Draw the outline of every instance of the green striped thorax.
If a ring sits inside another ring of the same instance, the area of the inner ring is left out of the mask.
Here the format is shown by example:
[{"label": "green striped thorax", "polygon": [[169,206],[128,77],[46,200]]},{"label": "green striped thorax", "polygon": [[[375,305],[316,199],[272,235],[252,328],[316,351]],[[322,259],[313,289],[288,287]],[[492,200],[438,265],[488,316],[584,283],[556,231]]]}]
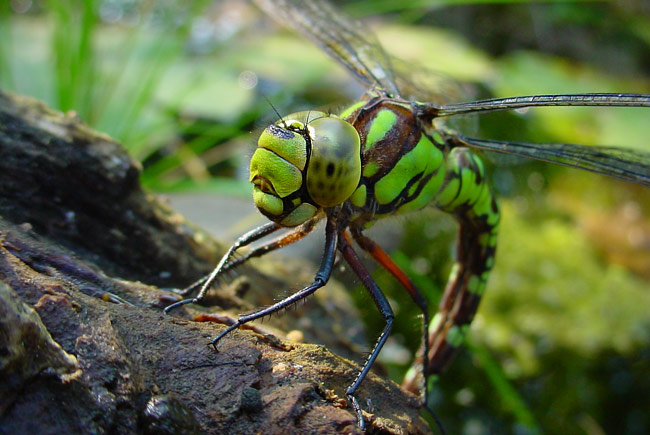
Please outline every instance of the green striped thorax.
[{"label": "green striped thorax", "polygon": [[294,226],[299,225],[316,215],[321,208],[333,207],[346,201],[357,188],[361,175],[361,141],[358,133],[351,124],[334,115],[315,111],[302,111],[290,115],[266,128],[258,140],[258,147],[252,157],[250,165],[250,180],[253,184],[253,199],[259,210],[270,219],[284,226]]}]

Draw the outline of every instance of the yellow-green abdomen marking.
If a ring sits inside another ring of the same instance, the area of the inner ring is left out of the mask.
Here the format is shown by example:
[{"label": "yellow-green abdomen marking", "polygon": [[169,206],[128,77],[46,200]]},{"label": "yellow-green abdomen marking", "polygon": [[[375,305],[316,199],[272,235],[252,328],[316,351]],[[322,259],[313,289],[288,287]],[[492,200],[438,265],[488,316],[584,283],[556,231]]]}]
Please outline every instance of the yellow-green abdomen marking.
[{"label": "yellow-green abdomen marking", "polygon": [[477,309],[493,265],[500,214],[498,206],[485,180],[483,164],[479,158],[469,150],[464,148],[454,148],[446,158],[447,171],[443,186],[434,199],[434,204],[439,208],[455,215],[460,224],[457,261],[453,268],[440,304],[437,322],[431,324],[429,339],[429,371],[433,374],[438,373],[444,369],[462,342]]}]

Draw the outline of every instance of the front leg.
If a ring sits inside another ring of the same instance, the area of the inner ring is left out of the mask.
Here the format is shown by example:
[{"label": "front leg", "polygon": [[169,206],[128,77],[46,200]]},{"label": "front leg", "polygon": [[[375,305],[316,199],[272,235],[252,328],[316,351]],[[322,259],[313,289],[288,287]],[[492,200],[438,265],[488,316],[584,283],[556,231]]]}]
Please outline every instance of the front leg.
[{"label": "front leg", "polygon": [[[275,239],[265,243],[249,251],[244,256],[232,258],[232,254],[239,248],[247,245],[270,233],[265,233],[260,236],[257,231],[265,227],[260,227],[246,234],[239,239],[231,249],[232,253],[228,253],[223,257],[228,257],[227,261],[223,266],[218,273],[223,273],[233,269],[253,258],[260,257],[268,253],[294,243],[309,235],[321,218],[312,218],[312,219]],[[177,294],[184,296],[190,293],[210,279],[215,273],[214,271],[209,274],[204,276],[180,291],[176,291]],[[253,236],[250,241],[246,238]]]},{"label": "front leg", "polygon": [[219,334],[211,343],[216,348],[218,342],[229,333],[244,324],[257,319],[281,310],[288,307],[302,299],[310,295],[327,283],[331,275],[334,262],[337,243],[337,224],[334,218],[328,217],[326,228],[326,236],[325,249],[321,263],[319,268],[312,283],[306,287],[290,296],[270,306],[252,313],[244,315],[240,315],[235,323]]},{"label": "front leg", "polygon": [[224,267],[230,260],[237,249],[248,245],[282,228],[278,223],[271,222],[250,231],[239,238],[231,248],[225,254],[212,272],[206,277],[200,279],[181,292],[181,294],[187,294],[195,287],[202,284],[201,290],[196,297],[179,301],[168,306],[164,309],[164,313],[168,314],[171,310],[183,305],[199,302],[204,296],[211,284],[222,271]]}]

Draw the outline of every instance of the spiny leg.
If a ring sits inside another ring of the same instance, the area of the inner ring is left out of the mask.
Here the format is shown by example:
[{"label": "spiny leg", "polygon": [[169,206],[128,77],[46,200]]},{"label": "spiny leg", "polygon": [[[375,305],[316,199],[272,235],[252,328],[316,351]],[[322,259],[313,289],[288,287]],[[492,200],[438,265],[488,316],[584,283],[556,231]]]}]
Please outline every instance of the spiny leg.
[{"label": "spiny leg", "polygon": [[[234,269],[252,258],[260,257],[268,253],[294,243],[300,240],[311,233],[320,219],[314,218],[299,226],[294,228],[287,233],[275,239],[265,243],[250,251],[240,257],[229,260],[221,269],[221,273]],[[175,293],[185,296],[190,293],[195,289],[200,286],[208,280],[212,274],[211,273],[204,276],[189,286]],[[248,244],[254,242],[256,239],[246,243]]]},{"label": "spiny leg", "polygon": [[[457,258],[441,300],[438,312],[434,317],[429,328],[428,372],[435,375],[443,371],[457,351],[476,312],[490,272],[493,265],[500,214],[498,205],[485,183],[482,164],[470,150],[455,148],[448,157],[448,181],[436,200],[439,208],[453,213],[460,224],[457,249]],[[417,384],[414,377],[408,375],[401,386],[410,391],[417,391]]]},{"label": "spiny leg", "polygon": [[336,221],[332,218],[328,218],[326,229],[326,237],[324,254],[319,268],[312,283],[306,287],[290,296],[270,306],[252,313],[238,316],[237,322],[227,328],[212,340],[212,345],[216,348],[217,344],[222,338],[235,329],[244,324],[285,308],[310,295],[318,289],[324,286],[330,278],[335,257],[335,253],[337,244],[336,229]]},{"label": "spiny leg", "polygon": [[361,429],[365,431],[365,422],[358,401],[354,395],[377,357],[389,335],[393,325],[394,314],[387,300],[361,261],[348,240],[344,231],[339,232],[339,249],[351,268],[360,279],[370,295],[380,312],[386,323],[385,327],[379,336],[368,358],[354,381],[348,388],[346,392],[346,396],[352,405],[357,415],[358,424]]},{"label": "spiny leg", "polygon": [[420,361],[422,364],[422,373],[424,378],[423,401],[426,408],[428,401],[428,390],[426,380],[428,376],[428,364],[424,363],[425,357],[429,353],[428,334],[429,317],[427,301],[426,299],[411,280],[380,246],[370,238],[362,234],[361,228],[353,228],[351,231],[354,238],[362,249],[369,253],[375,260],[398,280],[402,286],[409,294],[415,303],[421,309],[423,316],[423,325],[422,356]]},{"label": "spiny leg", "polygon": [[225,272],[239,266],[252,258],[260,257],[268,253],[294,243],[302,239],[311,233],[320,219],[313,218],[305,223],[293,229],[289,232],[275,239],[261,245],[238,258],[233,259],[224,265],[223,272]]},{"label": "spiny leg", "polygon": [[236,250],[264,237],[283,227],[274,222],[270,222],[252,230],[238,238],[221,259],[215,268],[207,277],[200,280],[193,284],[188,288],[193,288],[193,286],[203,284],[198,294],[195,298],[187,299],[180,301],[170,305],[163,310],[166,315],[173,309],[186,304],[195,303],[202,300],[207,290],[214,280],[222,271],[222,269]]},{"label": "spiny leg", "polygon": [[[352,231],[353,236],[359,245],[367,252],[383,267],[393,275],[410,295],[423,314],[423,322],[421,348],[414,363],[421,365],[422,376],[424,381],[422,391],[423,406],[430,414],[436,423],[441,433],[445,435],[445,430],[441,420],[436,413],[429,405],[428,382],[428,364],[425,356],[429,354],[429,345],[428,334],[429,316],[427,300],[411,280],[380,246],[371,239],[363,235],[360,228],[354,228]],[[412,371],[411,376],[416,376],[417,371],[413,365],[409,371]]]}]

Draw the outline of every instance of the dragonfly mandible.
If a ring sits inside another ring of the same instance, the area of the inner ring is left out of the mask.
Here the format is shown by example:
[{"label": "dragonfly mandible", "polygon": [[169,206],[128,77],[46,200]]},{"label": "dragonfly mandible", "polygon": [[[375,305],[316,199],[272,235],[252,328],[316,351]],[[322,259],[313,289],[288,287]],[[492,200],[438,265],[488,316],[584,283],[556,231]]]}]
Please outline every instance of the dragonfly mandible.
[{"label": "dragonfly mandible", "polygon": [[[367,427],[356,393],[390,334],[394,317],[390,304],[358,256],[353,241],[396,278],[423,313],[422,370],[424,377],[440,373],[448,364],[460,346],[476,312],[494,262],[500,216],[498,203],[487,183],[483,163],[473,149],[489,150],[547,161],[606,175],[650,187],[650,154],[620,148],[584,146],[567,144],[536,144],[471,138],[448,126],[444,120],[461,115],[546,106],[599,106],[650,107],[650,94],[610,94],[537,95],[448,104],[441,98],[423,102],[410,92],[409,84],[393,73],[390,59],[372,37],[341,15],[325,1],[255,0],[264,11],[285,25],[308,37],[368,87],[361,100],[336,115],[315,111],[300,112],[282,117],[263,132],[251,160],[250,173],[255,205],[272,221],[241,236],[222,258],[211,274],[181,292],[186,295],[200,286],[199,295],[170,305],[164,312],[183,305],[200,301],[218,276],[250,259],[283,247],[307,236],[319,221],[326,221],[324,255],[313,282],[292,295],[266,308],[241,316],[211,342],[214,346],[230,332],[244,324],[292,305],[324,286],[330,278],[337,250],[359,278],[385,320],[385,326],[358,374],[346,391],[346,396],[356,415],[360,428]],[[435,316],[430,318],[427,300],[408,277],[378,244],[363,233],[382,217],[418,211],[427,206],[433,206],[454,216],[459,223],[457,258]],[[411,370],[401,386],[413,392],[422,391],[425,405],[428,398],[426,382],[420,387],[415,370]],[[241,257],[234,257],[235,251],[285,228],[287,233],[248,252]]]}]

